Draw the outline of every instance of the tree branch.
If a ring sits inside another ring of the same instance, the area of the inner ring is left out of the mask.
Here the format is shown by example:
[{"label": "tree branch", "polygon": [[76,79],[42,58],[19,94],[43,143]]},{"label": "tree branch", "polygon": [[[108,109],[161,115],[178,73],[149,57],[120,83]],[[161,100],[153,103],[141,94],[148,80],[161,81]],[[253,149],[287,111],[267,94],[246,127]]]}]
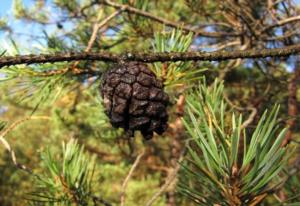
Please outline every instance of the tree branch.
[{"label": "tree branch", "polygon": [[96,2],[105,4],[109,6],[113,7],[117,9],[122,9],[126,12],[135,14],[152,20],[173,28],[180,28],[185,31],[190,32],[192,32],[198,35],[206,37],[212,37],[216,38],[216,37],[220,38],[230,36],[236,36],[240,35],[236,33],[216,32],[209,32],[202,30],[196,29],[191,26],[183,25],[185,23],[181,22],[174,22],[152,14],[146,11],[141,10],[130,6],[128,5],[120,4],[113,2],[109,0],[96,0]]},{"label": "tree branch", "polygon": [[126,194],[125,194],[128,183],[130,179],[131,178],[134,171],[138,165],[142,157],[143,157],[145,153],[144,149],[137,157],[134,163],[125,179],[122,185],[121,200],[121,206],[124,206],[125,204],[125,198]]},{"label": "tree branch", "polygon": [[52,63],[66,61],[76,61],[83,60],[100,61],[113,62],[128,61],[151,62],[183,61],[219,61],[231,59],[246,58],[255,58],[278,57],[286,57],[291,55],[295,55],[300,53],[300,43],[295,45],[289,46],[283,48],[265,49],[252,49],[240,51],[226,51],[204,52],[165,52],[151,53],[153,52],[145,53],[132,53],[120,54],[120,55],[107,52],[93,52],[71,53],[42,54],[36,55],[2,56],[4,57],[0,57],[0,67],[24,64],[47,63]]},{"label": "tree branch", "polygon": [[24,122],[28,120],[37,119],[50,119],[49,117],[45,116],[31,116],[20,120],[12,124],[7,128],[0,133],[0,142],[10,154],[13,164],[19,169],[23,170],[31,174],[33,174],[32,170],[25,166],[26,165],[21,164],[18,162],[14,151],[8,142],[5,138],[5,136],[13,130],[19,125]]},{"label": "tree branch", "polygon": [[97,37],[98,31],[103,27],[110,21],[117,16],[123,11],[123,8],[120,8],[120,9],[116,11],[107,17],[99,23],[97,23],[94,25],[92,34],[90,40],[89,40],[87,48],[86,47],[85,52],[87,52],[91,50],[94,43]]},{"label": "tree branch", "polygon": [[279,21],[275,24],[268,26],[265,28],[264,28],[262,32],[265,32],[270,29],[277,27],[282,26],[286,24],[288,24],[294,22],[300,21],[300,15],[296,16],[295,16]]},{"label": "tree branch", "polygon": [[171,171],[168,175],[168,176],[165,182],[156,193],[152,196],[150,200],[146,202],[145,206],[152,206],[157,199],[163,194],[176,178],[179,171],[181,167],[181,163],[183,160],[184,155],[186,150],[186,148],[182,148],[184,149],[182,150],[180,156],[178,160],[178,162],[176,162],[176,166]]}]

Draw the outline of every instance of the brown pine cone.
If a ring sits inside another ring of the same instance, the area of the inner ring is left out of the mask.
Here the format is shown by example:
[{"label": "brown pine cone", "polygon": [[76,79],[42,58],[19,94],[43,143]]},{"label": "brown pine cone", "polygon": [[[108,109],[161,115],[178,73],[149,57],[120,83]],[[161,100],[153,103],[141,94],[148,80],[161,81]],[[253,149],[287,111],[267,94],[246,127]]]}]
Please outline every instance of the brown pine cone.
[{"label": "brown pine cone", "polygon": [[154,73],[144,64],[136,62],[129,62],[127,63],[117,64],[111,69],[103,75],[101,89],[101,94],[106,112],[110,119],[111,123],[114,127],[120,127],[131,133],[133,135],[135,130],[140,130],[145,139],[151,139],[154,132],[161,135],[167,128],[168,115],[166,108],[169,102],[169,97],[163,90],[163,85],[161,81],[157,79]]}]

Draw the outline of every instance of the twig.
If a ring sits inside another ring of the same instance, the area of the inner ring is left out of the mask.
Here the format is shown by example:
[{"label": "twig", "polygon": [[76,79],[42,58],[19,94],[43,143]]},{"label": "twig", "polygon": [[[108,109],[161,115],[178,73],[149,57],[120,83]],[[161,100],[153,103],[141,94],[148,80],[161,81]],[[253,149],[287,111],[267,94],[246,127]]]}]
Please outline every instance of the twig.
[{"label": "twig", "polygon": [[291,139],[290,141],[296,143],[296,144],[300,144],[300,141],[295,140]]},{"label": "twig", "polygon": [[112,204],[111,204],[105,200],[101,198],[96,196],[92,196],[92,198],[95,203],[98,202],[105,206],[112,206]]},{"label": "twig", "polygon": [[215,32],[209,32],[202,30],[196,29],[191,26],[183,26],[183,23],[179,23],[168,20],[161,17],[156,16],[148,12],[132,7],[128,5],[119,4],[108,0],[100,1],[102,0],[96,0],[96,2],[101,3],[103,3],[107,5],[118,9],[123,8],[126,12],[131,13],[145,17],[170,27],[176,28],[180,28],[185,31],[194,33],[197,35],[199,35],[207,37],[220,37],[233,36],[237,36],[240,35],[235,33]]},{"label": "twig", "polygon": [[292,138],[293,133],[293,129],[294,129],[297,123],[296,118],[299,112],[298,109],[297,95],[298,87],[298,82],[300,78],[300,64],[298,61],[295,65],[295,69],[291,76],[291,77],[288,82],[288,104],[287,106],[288,110],[288,114],[291,118],[288,119],[286,123],[288,127],[288,130],[285,136],[285,138],[283,142],[282,141],[282,146],[284,146],[288,144]]},{"label": "twig", "polygon": [[262,32],[264,32],[270,29],[284,25],[290,23],[297,21],[300,21],[300,15],[296,16],[295,16],[288,18],[287,18],[283,20],[279,21],[276,23],[265,28],[264,28]]},{"label": "twig", "polygon": [[106,163],[116,164],[121,162],[121,157],[104,151],[102,151],[98,148],[100,147],[96,147],[85,143],[79,139],[78,138],[78,142],[79,144],[84,146],[85,150],[86,150],[90,153],[94,154],[99,157],[100,160]]},{"label": "twig", "polygon": [[249,111],[250,110],[252,111],[248,118],[243,122],[241,126],[241,130],[245,129],[246,127],[252,123],[257,113],[257,109],[254,107],[249,107]]},{"label": "twig", "polygon": [[[237,105],[234,104],[229,98],[225,92],[223,96],[225,100],[232,108],[233,108],[237,110],[242,111],[250,110],[251,112],[248,118],[243,122],[241,126],[241,130],[245,129],[248,125],[252,123],[257,113],[258,112],[256,107],[252,106],[246,107],[241,107]],[[241,140],[243,139],[242,137]]]},{"label": "twig", "polygon": [[[111,20],[123,11],[123,9],[119,9],[119,10],[113,13],[100,22],[99,23],[95,23],[93,27],[93,31],[88,43],[88,44],[85,50],[83,51],[88,52],[91,50],[91,49],[97,37],[97,34],[99,30],[103,27]],[[58,75],[67,73],[71,69],[68,67],[65,68],[60,70],[54,70],[46,72],[37,72],[33,74],[36,76],[44,77],[49,76]],[[74,63],[72,67],[72,72],[75,74],[77,74],[90,73],[86,70],[81,70],[77,69],[77,65],[79,64],[79,61],[78,61]]]},{"label": "twig", "polygon": [[145,152],[144,149],[137,157],[129,172],[124,181],[122,185],[121,194],[121,206],[124,206],[125,205],[126,189],[129,181],[132,176],[132,175],[134,171],[138,165]]},{"label": "twig", "polygon": [[168,176],[164,184],[160,188],[152,197],[145,205],[145,206],[149,206],[153,205],[153,204],[158,198],[158,197],[162,195],[171,184],[173,182],[177,175],[181,167],[180,163],[182,162],[185,151],[185,149],[183,149],[180,157],[174,169],[173,170]]},{"label": "twig", "polygon": [[29,116],[27,117],[26,117],[20,120],[15,122],[12,124],[6,129],[2,132],[1,131],[1,136],[4,137],[9,133],[15,128],[24,122],[28,120],[32,120],[41,119],[49,120],[50,118],[47,116]]},{"label": "twig", "polygon": [[298,54],[300,51],[300,43],[295,45],[289,46],[281,48],[267,49],[250,49],[242,51],[227,51],[205,52],[159,52],[155,53],[151,52],[147,53],[128,53],[119,55],[107,52],[93,52],[71,53],[43,54],[33,55],[29,55],[7,56],[0,57],[0,67],[16,65],[23,64],[46,63],[52,63],[66,61],[74,61],[83,60],[100,61],[113,62],[128,61],[151,62],[184,61],[219,61],[231,59],[246,58],[255,58],[278,57],[285,57]]},{"label": "twig", "polygon": [[[169,170],[167,179],[164,188],[163,188],[155,194],[154,195],[152,199],[152,203],[150,202],[148,204],[153,204],[156,199],[168,188],[169,188],[165,195],[166,195],[167,199],[166,200],[166,204],[169,206],[175,206],[176,202],[175,187],[169,187],[174,180],[179,169],[179,164],[178,162],[183,156],[185,149],[184,144],[183,146],[184,132],[183,118],[185,110],[186,100],[186,99],[185,95],[181,94],[180,95],[177,100],[176,105],[176,116],[177,116],[173,122],[169,124],[169,136],[172,137],[170,142],[169,144],[171,148],[169,160],[170,164],[170,168]],[[174,174],[171,172],[175,170]],[[170,183],[168,180],[170,177]],[[175,185],[174,183],[172,186]]]},{"label": "twig", "polygon": [[[113,13],[100,22],[94,24],[92,34],[88,42],[88,44],[84,51],[84,52],[88,52],[92,49],[93,45],[97,38],[98,32],[101,28],[102,28],[110,21],[115,17],[120,14],[123,10],[123,8],[122,8],[117,11]],[[72,66],[71,68],[74,74],[79,74],[83,72],[85,71],[81,69],[77,69],[77,67],[80,62],[78,61],[76,61]],[[94,78],[89,78],[89,83],[91,83],[90,86],[92,83],[93,81],[90,80]],[[79,91],[77,94],[77,98],[80,93]],[[70,69],[69,67],[67,71]],[[101,17],[99,16],[98,16],[99,18]]]},{"label": "twig", "polygon": [[124,9],[123,7],[121,8],[110,15],[103,20],[99,23],[96,23],[93,28],[93,32],[89,41],[88,44],[87,48],[85,49],[85,53],[86,52],[90,51],[97,37],[97,34],[99,30],[103,27],[110,21],[115,17],[119,15]]},{"label": "twig", "polygon": [[153,204],[161,194],[165,192],[165,191],[173,181],[175,179],[180,168],[180,164],[177,164],[173,171],[168,177],[165,183],[152,197],[146,204],[145,206],[149,206],[153,205]]},{"label": "twig", "polygon": [[267,193],[263,193],[263,194],[256,196],[249,204],[249,206],[255,206],[262,202],[268,194]]},{"label": "twig", "polygon": [[4,137],[15,128],[22,123],[28,120],[35,119],[49,119],[49,117],[43,116],[31,116],[20,120],[12,124],[0,134],[0,141],[4,146],[9,153],[10,153],[11,157],[11,158],[13,162],[16,167],[29,173],[32,174],[32,173],[31,169],[27,168],[26,166],[19,163],[18,162],[14,151],[10,145],[6,140]]}]

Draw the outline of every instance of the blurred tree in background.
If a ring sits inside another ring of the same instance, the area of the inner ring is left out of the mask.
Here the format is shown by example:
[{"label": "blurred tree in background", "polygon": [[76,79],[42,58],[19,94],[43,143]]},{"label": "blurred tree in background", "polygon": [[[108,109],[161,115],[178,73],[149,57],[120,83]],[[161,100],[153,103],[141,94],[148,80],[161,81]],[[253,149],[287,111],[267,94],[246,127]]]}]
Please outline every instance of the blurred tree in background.
[{"label": "blurred tree in background", "polygon": [[[145,141],[138,132],[130,139],[122,129],[113,128],[104,112],[99,92],[102,74],[114,65],[109,61],[89,61],[85,60],[39,64],[25,64],[2,67],[0,71],[1,102],[0,109],[1,116],[0,201],[0,206],[19,205],[128,205],[132,206],[219,205],[237,206],[242,205],[300,205],[300,167],[299,100],[300,62],[298,56],[282,56],[279,51],[278,57],[248,59],[234,58],[222,61],[173,61],[148,63],[149,68],[163,81],[165,89],[170,97],[168,130],[162,135],[155,135],[152,140]],[[31,26],[31,30],[16,31],[9,23],[8,16],[0,16],[0,30],[6,34],[0,46],[1,57],[43,53],[50,54],[74,52],[107,52],[130,55],[141,52],[172,52],[219,51],[225,54],[235,51],[242,51],[281,48],[299,44],[300,32],[299,28],[300,12],[299,7],[294,0],[275,1],[243,0],[165,0],[34,0],[29,8],[20,0],[13,0],[13,15],[15,20]]]}]

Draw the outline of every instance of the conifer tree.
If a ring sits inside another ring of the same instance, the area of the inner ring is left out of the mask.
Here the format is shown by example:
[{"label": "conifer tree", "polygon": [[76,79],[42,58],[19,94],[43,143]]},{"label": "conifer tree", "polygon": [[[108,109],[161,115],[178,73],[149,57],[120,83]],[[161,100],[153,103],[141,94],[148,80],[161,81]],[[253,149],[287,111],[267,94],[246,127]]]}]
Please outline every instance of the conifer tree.
[{"label": "conifer tree", "polygon": [[166,206],[209,205],[213,206],[276,205],[293,206],[300,205],[300,170],[298,113],[300,68],[298,56],[300,52],[299,34],[299,6],[292,0],[275,1],[243,0],[180,0],[176,1],[136,0],[41,0],[33,1],[13,0],[12,12],[0,17],[0,83],[1,91],[0,154],[0,206],[21,205],[69,206],[77,205]]}]

